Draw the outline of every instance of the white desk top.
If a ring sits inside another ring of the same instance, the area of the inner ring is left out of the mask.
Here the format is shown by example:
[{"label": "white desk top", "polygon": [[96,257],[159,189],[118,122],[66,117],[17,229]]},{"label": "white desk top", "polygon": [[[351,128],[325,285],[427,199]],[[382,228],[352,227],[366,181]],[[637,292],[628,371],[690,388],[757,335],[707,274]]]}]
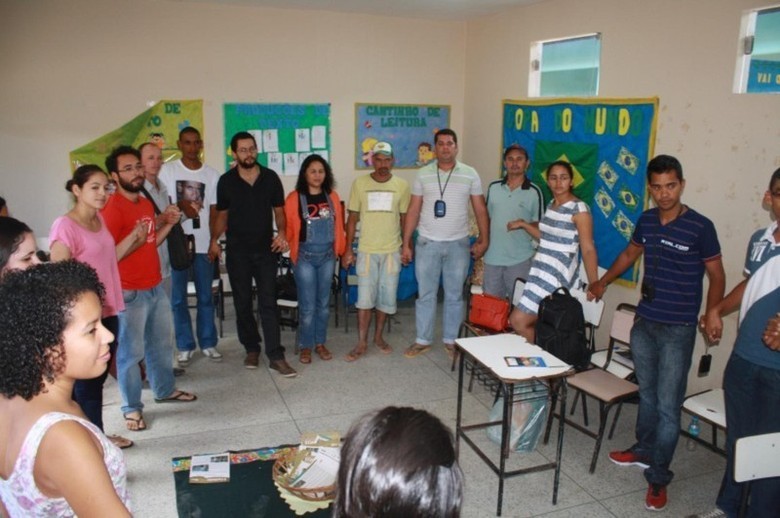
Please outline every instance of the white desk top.
[{"label": "white desk top", "polygon": [[[572,368],[572,367],[536,345],[528,343],[523,337],[515,334],[499,334],[486,336],[456,339],[456,344],[464,351],[473,357],[480,363],[489,369],[498,377],[504,380],[515,381],[524,381],[534,378],[542,378],[559,376]],[[505,356],[516,357],[542,357],[547,367],[508,366],[504,360]]]}]

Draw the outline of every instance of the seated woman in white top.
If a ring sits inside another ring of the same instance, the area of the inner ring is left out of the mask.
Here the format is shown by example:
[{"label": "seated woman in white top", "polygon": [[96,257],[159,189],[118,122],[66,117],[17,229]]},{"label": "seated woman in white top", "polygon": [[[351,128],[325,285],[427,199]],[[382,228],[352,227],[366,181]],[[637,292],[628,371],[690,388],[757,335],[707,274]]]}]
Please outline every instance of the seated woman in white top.
[{"label": "seated woman in white top", "polygon": [[98,428],[84,418],[80,408],[71,398],[75,379],[95,378],[105,371],[110,356],[109,345],[114,336],[101,325],[101,299],[104,291],[94,271],[87,265],[72,260],[5,273],[0,284],[0,445],[0,513],[11,517],[52,516],[130,516],[125,463],[121,451],[108,440]]}]

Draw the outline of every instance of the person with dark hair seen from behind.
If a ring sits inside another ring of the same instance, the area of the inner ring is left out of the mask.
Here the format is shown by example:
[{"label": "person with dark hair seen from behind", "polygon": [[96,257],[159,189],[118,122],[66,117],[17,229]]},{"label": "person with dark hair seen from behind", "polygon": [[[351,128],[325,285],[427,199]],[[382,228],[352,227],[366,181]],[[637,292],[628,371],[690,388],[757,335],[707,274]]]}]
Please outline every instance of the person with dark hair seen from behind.
[{"label": "person with dark hair seen from behind", "polygon": [[78,516],[82,517],[131,516],[124,457],[94,424],[85,419],[80,407],[71,398],[75,379],[93,379],[105,371],[110,358],[109,344],[114,335],[101,324],[103,288],[93,268],[72,260],[33,266],[27,270],[8,273],[0,285],[0,445],[0,516],[20,517]]},{"label": "person with dark hair seen from behind", "polygon": [[[724,296],[725,278],[717,232],[709,219],[682,203],[681,198],[686,185],[681,164],[676,158],[668,155],[658,155],[647,163],[647,180],[650,194],[656,207],[644,211],[639,217],[630,242],[598,281],[589,285],[589,298],[602,298],[607,286],[640,258],[644,254],[644,275],[641,286],[641,296],[630,338],[632,356],[638,381],[640,398],[635,433],[637,442],[627,450],[610,452],[609,459],[618,466],[642,466],[648,486],[645,502],[646,509],[656,511],[663,510],[667,503],[667,487],[674,475],[670,468],[680,433],[681,408],[685,394],[696,336],[703,291],[703,277],[706,271],[709,282],[706,303],[707,314]],[[720,338],[722,325],[717,319],[711,318],[705,322],[705,335],[712,341]]]},{"label": "person with dark hair seen from behind", "polygon": [[457,462],[451,433],[438,418],[425,411],[407,407],[390,406],[362,417],[350,428],[342,447],[333,517],[338,518],[455,518],[459,517],[463,498],[463,474]]},{"label": "person with dark hair seen from behind", "polygon": [[[257,144],[252,134],[242,131],[231,137],[231,148],[236,165],[218,179],[215,219],[211,229],[210,260],[217,260],[221,251],[218,240],[226,231],[226,266],[233,293],[239,342],[244,346],[246,353],[244,365],[247,369],[258,369],[260,353],[260,337],[253,307],[253,279],[257,288],[257,294],[269,368],[288,378],[296,377],[297,373],[286,361],[281,339],[278,310],[276,300],[276,281],[278,254],[289,250],[286,234],[286,220],[284,208],[284,189],[276,172],[257,163]],[[272,229],[276,221],[277,235]]]},{"label": "person with dark hair seen from behind", "polygon": [[[73,195],[76,203],[70,211],[53,222],[49,235],[50,249],[52,262],[75,259],[94,268],[105,290],[101,322],[116,338],[119,334],[119,315],[125,308],[117,259],[117,246],[100,213],[105,206],[109,197],[107,193],[108,177],[98,165],[88,164],[78,167],[64,188]],[[108,369],[97,378],[75,381],[74,398],[90,421],[103,431],[103,389],[108,373]],[[121,449],[134,445],[132,441],[118,435],[109,435],[109,439]],[[133,245],[134,237],[131,232],[118,247],[125,250]],[[113,340],[109,345],[114,363],[117,350],[117,341]]]},{"label": "person with dark hair seen from behind", "polygon": [[32,231],[28,225],[12,217],[0,217],[0,280],[7,271],[25,269],[41,262],[36,254],[37,250],[35,238]]},{"label": "person with dark hair seen from behind", "polygon": [[332,360],[332,355],[325,345],[329,316],[330,295],[336,261],[344,251],[346,242],[342,203],[334,187],[333,173],[330,166],[324,158],[317,154],[311,154],[302,162],[296,188],[286,198],[284,207],[286,222],[286,234],[290,249],[290,257],[293,263],[299,306],[299,338],[300,352],[299,361],[304,364],[311,364],[312,348],[323,361]]},{"label": "person with dark hair seen from behind", "polygon": [[565,161],[556,161],[549,165],[546,172],[546,180],[553,197],[538,225],[522,220],[517,220],[515,228],[524,230],[534,238],[539,240],[539,247],[532,260],[530,272],[519,302],[510,315],[510,322],[515,331],[531,343],[535,343],[535,327],[540,302],[560,287],[571,288],[578,271],[581,255],[589,283],[598,281],[597,254],[593,238],[593,219],[586,204],[573,194],[574,174],[572,165]]}]

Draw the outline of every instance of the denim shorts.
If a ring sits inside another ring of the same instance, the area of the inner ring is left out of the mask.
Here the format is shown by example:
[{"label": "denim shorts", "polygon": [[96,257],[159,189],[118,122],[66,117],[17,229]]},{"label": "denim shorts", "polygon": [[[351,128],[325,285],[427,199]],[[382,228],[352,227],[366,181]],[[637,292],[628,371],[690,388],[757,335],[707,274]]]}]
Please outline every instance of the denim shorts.
[{"label": "denim shorts", "polygon": [[397,292],[399,276],[401,267],[400,252],[395,252],[384,254],[371,254],[358,252],[356,267],[356,272],[358,280],[358,298],[355,306],[359,309],[369,310],[375,308],[387,314],[395,314],[397,307]]}]

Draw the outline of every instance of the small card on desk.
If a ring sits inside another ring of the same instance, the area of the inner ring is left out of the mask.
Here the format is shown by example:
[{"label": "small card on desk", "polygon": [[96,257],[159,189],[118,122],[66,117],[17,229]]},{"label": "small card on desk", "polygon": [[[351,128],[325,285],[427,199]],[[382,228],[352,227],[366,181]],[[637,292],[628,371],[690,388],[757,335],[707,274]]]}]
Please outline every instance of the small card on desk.
[{"label": "small card on desk", "polygon": [[520,357],[505,356],[504,359],[508,367],[546,367],[547,365],[543,358],[538,356],[518,356]]},{"label": "small card on desk", "polygon": [[191,460],[189,480],[191,484],[200,484],[230,482],[230,455],[227,453],[221,453],[192,456]]}]

